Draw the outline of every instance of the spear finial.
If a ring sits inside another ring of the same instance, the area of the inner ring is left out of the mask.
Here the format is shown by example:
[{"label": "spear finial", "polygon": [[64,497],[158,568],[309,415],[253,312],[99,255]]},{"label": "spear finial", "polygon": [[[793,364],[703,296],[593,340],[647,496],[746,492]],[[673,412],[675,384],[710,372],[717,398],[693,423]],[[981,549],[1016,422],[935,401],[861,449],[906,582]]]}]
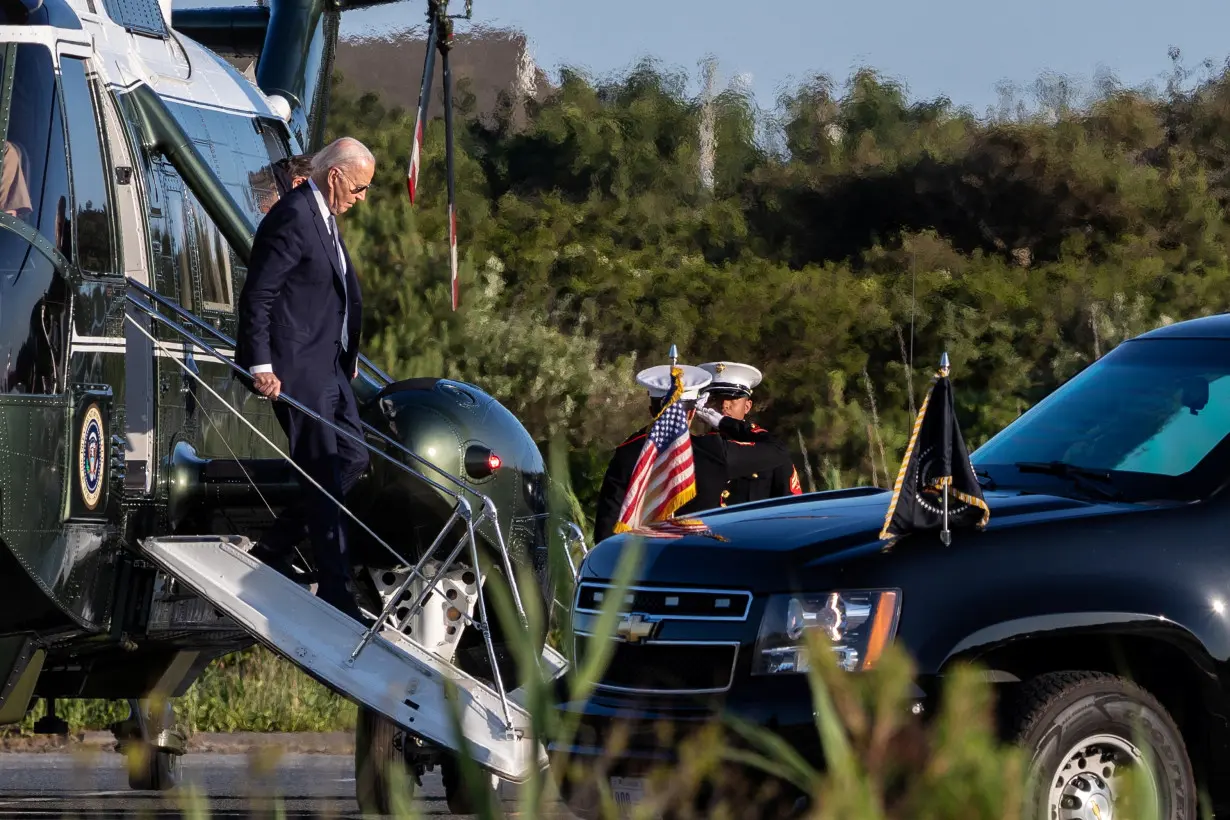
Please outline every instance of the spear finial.
[{"label": "spear finial", "polygon": [[672,368],[676,365],[678,356],[676,344],[672,344],[670,348],[669,356]]}]

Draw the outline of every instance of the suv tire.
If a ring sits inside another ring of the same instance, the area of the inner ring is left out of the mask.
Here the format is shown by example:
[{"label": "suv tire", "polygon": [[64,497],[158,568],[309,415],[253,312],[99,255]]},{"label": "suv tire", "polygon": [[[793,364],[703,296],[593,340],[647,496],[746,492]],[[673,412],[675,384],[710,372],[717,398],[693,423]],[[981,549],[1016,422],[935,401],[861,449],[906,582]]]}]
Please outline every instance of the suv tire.
[{"label": "suv tire", "polygon": [[[1137,780],[1151,781],[1157,801],[1157,817],[1178,820],[1197,820],[1197,795],[1192,767],[1180,731],[1166,709],[1146,690],[1123,678],[1100,672],[1053,672],[1026,681],[1017,695],[1011,735],[1028,755],[1030,781],[1027,796],[1025,820],[1041,820],[1057,816],[1086,817],[1107,816],[1114,773],[1128,766],[1150,774]],[[1133,813],[1152,814],[1148,807],[1136,807]]]}]

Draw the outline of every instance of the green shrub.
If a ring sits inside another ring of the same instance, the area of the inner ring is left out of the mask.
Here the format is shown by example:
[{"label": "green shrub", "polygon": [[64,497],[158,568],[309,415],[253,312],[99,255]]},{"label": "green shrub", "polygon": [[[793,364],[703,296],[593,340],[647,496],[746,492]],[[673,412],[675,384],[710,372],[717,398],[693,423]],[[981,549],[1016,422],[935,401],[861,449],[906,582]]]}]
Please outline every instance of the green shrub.
[{"label": "green shrub", "polygon": [[[213,662],[183,697],[174,700],[178,721],[191,732],[304,732],[351,731],[355,725],[356,711],[354,704],[321,685],[292,665],[262,647],[258,646],[220,658]],[[90,699],[56,700],[57,715],[66,721],[71,732],[107,730],[113,722],[124,719],[129,711],[123,702]],[[21,724],[7,729],[8,733],[30,734],[35,721],[46,713],[45,703],[39,699]]]}]

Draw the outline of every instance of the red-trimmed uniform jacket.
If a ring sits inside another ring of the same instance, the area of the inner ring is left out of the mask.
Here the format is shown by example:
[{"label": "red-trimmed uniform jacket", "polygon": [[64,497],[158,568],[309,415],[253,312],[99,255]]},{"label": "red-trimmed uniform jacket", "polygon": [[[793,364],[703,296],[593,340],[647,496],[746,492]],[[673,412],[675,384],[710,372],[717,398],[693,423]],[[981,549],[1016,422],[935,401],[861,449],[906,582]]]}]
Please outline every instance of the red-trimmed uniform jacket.
[{"label": "red-trimmed uniform jacket", "polygon": [[802,493],[799,477],[788,450],[782,442],[766,430],[753,422],[724,416],[717,430],[709,435],[719,435],[733,447],[763,451],[767,464],[765,468],[730,478],[721,498],[721,506],[728,506],[741,503],[788,495],[798,495]]}]

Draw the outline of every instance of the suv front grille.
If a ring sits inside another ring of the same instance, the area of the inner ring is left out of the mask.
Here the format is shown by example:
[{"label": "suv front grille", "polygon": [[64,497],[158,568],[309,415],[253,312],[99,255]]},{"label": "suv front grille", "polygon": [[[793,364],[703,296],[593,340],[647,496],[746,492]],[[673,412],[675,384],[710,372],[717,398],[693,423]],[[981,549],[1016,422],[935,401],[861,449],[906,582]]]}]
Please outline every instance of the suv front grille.
[{"label": "suv front grille", "polygon": [[[620,691],[669,694],[716,693],[731,688],[738,648],[737,643],[707,643],[657,641],[635,644],[615,641],[609,663],[598,684],[599,688]],[[593,636],[577,634],[575,638],[577,657],[584,658],[590,650],[589,643]]]},{"label": "suv front grille", "polygon": [[[741,621],[746,619],[751,605],[751,593],[742,591],[676,588],[627,587],[617,611],[641,613],[656,619],[721,620]],[[608,603],[609,597],[619,593],[614,585],[591,582],[584,582],[578,587],[576,611],[589,614],[599,614]]]},{"label": "suv front grille", "polygon": [[[753,596],[749,591],[679,587],[629,586],[621,593],[615,585],[600,581],[583,581],[578,585],[573,612],[590,616],[600,616],[604,608],[613,606],[617,611],[632,615],[621,622],[620,637],[612,636],[611,658],[597,685],[600,689],[649,694],[695,694],[724,692],[732,687],[739,642],[708,635],[703,640],[665,640],[649,637],[654,630],[638,634],[625,628],[634,623],[642,627],[648,622],[745,622],[749,616]],[[580,627],[574,638],[577,659],[586,657],[591,641],[600,640]]]}]

